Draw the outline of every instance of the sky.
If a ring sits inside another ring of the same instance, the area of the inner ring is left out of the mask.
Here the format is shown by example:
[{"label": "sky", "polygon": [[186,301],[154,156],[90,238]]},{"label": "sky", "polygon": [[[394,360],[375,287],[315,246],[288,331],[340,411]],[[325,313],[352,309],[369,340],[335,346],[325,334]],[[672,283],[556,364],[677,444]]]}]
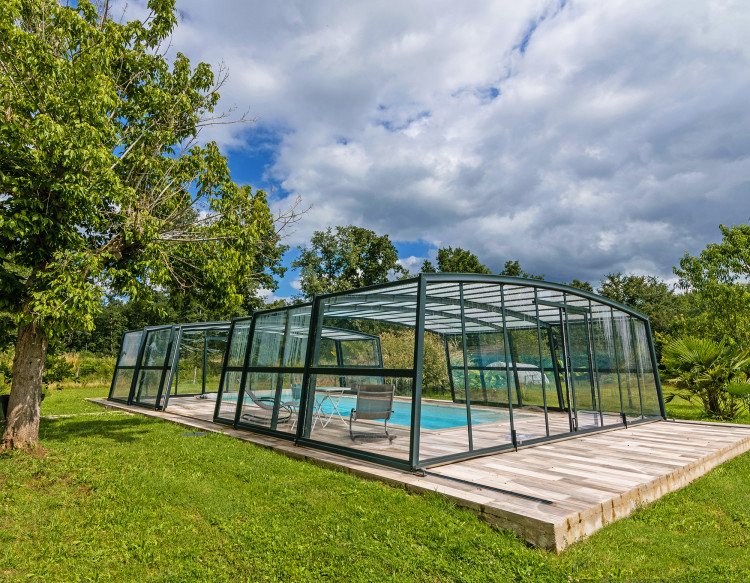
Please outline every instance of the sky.
[{"label": "sky", "polygon": [[[299,194],[307,211],[284,242],[294,247],[307,243],[314,231],[351,223],[391,237],[405,267],[414,272],[442,246],[467,248],[496,273],[507,260],[519,260],[525,270],[553,281],[587,280],[595,284],[609,272],[652,274],[673,281],[672,268],[686,252],[696,254],[720,237],[719,224],[744,224],[750,219],[750,3],[745,0],[530,0],[523,2],[419,0],[380,1],[300,0],[176,0],[181,19],[171,41],[170,54],[183,53],[192,61],[226,66],[229,75],[220,92],[223,108],[247,113],[254,123],[209,127],[202,138],[216,140],[228,158],[234,181],[268,191],[272,209],[286,209]],[[298,274],[290,270],[274,296],[293,296]],[[130,0],[127,18],[141,16],[144,0]]]}]

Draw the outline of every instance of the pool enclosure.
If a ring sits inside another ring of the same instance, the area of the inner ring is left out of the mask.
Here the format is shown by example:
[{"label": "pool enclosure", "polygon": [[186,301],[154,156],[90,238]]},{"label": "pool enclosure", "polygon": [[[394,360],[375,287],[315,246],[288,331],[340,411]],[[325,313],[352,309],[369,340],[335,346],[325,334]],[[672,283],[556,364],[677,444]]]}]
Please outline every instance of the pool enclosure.
[{"label": "pool enclosure", "polygon": [[229,322],[153,327],[125,334],[110,393],[110,400],[157,409],[182,406],[184,411],[218,423],[291,440],[298,444],[405,469],[416,469],[591,432],[607,430],[666,417],[648,318],[630,308],[569,286],[512,277],[440,273],[318,297],[311,303],[260,312]]}]

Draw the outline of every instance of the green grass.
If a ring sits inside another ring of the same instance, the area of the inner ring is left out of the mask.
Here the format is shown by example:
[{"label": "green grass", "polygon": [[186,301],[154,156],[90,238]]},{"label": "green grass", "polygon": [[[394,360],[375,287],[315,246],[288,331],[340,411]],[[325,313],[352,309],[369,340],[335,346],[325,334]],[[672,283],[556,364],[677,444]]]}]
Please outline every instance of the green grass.
[{"label": "green grass", "polygon": [[583,580],[620,579],[631,580],[664,580],[707,581],[728,580],[747,581],[750,577],[750,454],[746,454],[722,465],[684,489],[665,496],[647,508],[638,510],[629,518],[616,522],[569,549],[553,562],[558,565],[569,568],[574,577]]},{"label": "green grass", "polygon": [[87,398],[107,398],[109,391],[109,385],[83,386],[69,383],[61,388],[50,388],[44,391],[46,396],[41,405],[41,415],[45,416],[90,413],[100,413],[104,411],[101,406],[88,402]]},{"label": "green grass", "polygon": [[457,509],[440,497],[418,495],[305,463],[220,435],[186,436],[191,430],[154,419],[104,410],[83,400],[88,396],[106,396],[108,387],[67,387],[49,391],[42,408],[41,447],[35,454],[9,453],[0,455],[0,581],[508,581],[663,580],[705,581],[750,579],[750,454],[738,457],[685,488],[613,524],[558,556],[530,548],[509,533],[494,530],[471,513]]},{"label": "green grass", "polygon": [[[705,412],[703,408],[680,397],[674,397],[672,401],[666,404],[667,417],[679,419],[709,421],[718,421],[709,417]],[[750,413],[746,410],[735,419],[730,422],[734,423],[745,424],[750,424]],[[664,387],[664,393],[665,399],[670,393],[669,388]]]},{"label": "green grass", "polygon": [[469,512],[458,510],[438,496],[413,496],[402,490],[297,461],[221,435],[184,436],[191,431],[170,423],[116,412],[92,416],[89,404],[81,402],[82,389],[62,389],[45,398],[43,415],[70,414],[76,403],[82,415],[42,420],[40,456],[18,453],[0,454],[0,581],[299,581],[565,581],[565,571],[550,565],[544,552],[533,550],[509,534],[496,531]]}]

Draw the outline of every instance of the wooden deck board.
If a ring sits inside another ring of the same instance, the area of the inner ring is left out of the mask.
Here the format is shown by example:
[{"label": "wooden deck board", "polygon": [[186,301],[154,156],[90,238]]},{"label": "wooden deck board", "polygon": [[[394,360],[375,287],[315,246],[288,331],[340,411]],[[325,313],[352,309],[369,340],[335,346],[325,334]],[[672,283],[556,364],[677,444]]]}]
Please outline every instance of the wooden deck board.
[{"label": "wooden deck board", "polygon": [[[161,418],[187,426],[226,434],[294,457],[420,492],[434,491],[451,498],[458,505],[474,511],[492,524],[511,529],[535,545],[561,550],[571,543],[589,535],[610,522],[628,515],[638,506],[652,502],[666,493],[678,489],[723,462],[750,449],[750,426],[664,421],[586,435],[431,468],[422,476],[297,445],[290,441],[212,423],[214,401],[182,398],[170,400],[168,412],[158,412],[92,399],[99,404]],[[398,437],[391,443],[386,440],[352,443],[345,423],[335,417],[326,428],[316,427],[312,438],[408,460],[409,435],[403,428],[391,428]],[[465,427],[426,431],[421,436],[421,459],[465,451],[468,444]],[[507,422],[480,426],[478,445],[508,443],[509,429]],[[545,434],[544,418],[525,418],[515,425],[517,432]],[[549,417],[551,431],[567,432],[567,416],[556,414]],[[504,493],[498,490],[535,497],[552,504]]]}]

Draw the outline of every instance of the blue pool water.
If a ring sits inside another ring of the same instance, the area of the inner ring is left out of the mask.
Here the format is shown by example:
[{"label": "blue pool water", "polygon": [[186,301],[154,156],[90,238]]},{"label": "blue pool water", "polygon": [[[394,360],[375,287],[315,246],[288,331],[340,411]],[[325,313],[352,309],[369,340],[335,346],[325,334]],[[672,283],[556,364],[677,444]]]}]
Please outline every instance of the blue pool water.
[{"label": "blue pool water", "polygon": [[[440,405],[429,403],[421,403],[421,428],[426,429],[442,429],[467,426],[466,409],[461,405]],[[394,400],[393,405],[393,412],[388,425],[411,426],[411,402]],[[508,414],[501,410],[471,409],[472,424],[478,424],[503,421],[508,419]],[[338,410],[347,421],[351,411],[356,406],[356,397],[343,396],[338,404]],[[322,407],[322,412],[327,415],[333,411],[331,401],[325,400]]]},{"label": "blue pool water", "polygon": [[[454,404],[447,404],[443,405],[423,402],[421,406],[421,428],[426,429],[443,429],[467,426],[466,411],[464,405]],[[492,410],[471,408],[472,424],[478,424],[507,421],[508,413],[503,410]],[[411,426],[411,402],[394,400],[393,405],[394,412],[389,421],[389,425]],[[342,417],[348,421],[351,410],[356,407],[356,396],[342,396],[337,406]],[[321,413],[326,417],[333,412],[333,404],[328,398],[322,401]],[[237,397],[236,393],[223,395],[223,400],[227,402],[236,401]],[[282,397],[282,401],[292,400],[292,395],[284,393]],[[315,398],[323,400],[323,395],[318,393]]]}]

